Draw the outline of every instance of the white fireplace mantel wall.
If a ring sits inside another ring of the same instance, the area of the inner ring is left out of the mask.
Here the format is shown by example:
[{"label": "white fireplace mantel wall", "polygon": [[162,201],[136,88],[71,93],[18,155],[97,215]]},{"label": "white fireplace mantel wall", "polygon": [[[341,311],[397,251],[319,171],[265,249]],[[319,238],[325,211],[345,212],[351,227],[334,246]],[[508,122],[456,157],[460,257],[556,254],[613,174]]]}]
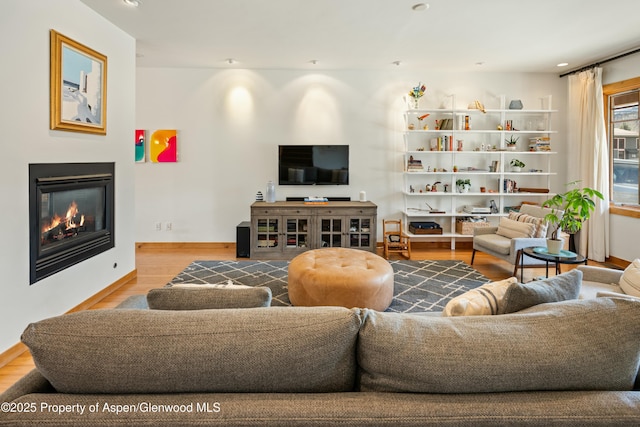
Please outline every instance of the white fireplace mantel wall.
[{"label": "white fireplace mantel wall", "polygon": [[[18,343],[22,332],[29,323],[48,317],[62,314],[131,272],[135,269],[134,195],[133,142],[135,123],[135,40],[77,0],[35,0],[28,2],[17,0],[5,0],[0,5],[0,55],[2,62],[0,69],[0,84],[3,102],[0,106],[0,124],[2,143],[0,177],[2,200],[0,222],[3,226],[0,242],[0,264],[2,275],[0,295],[0,354]],[[50,163],[55,162],[116,162],[116,231],[114,248],[29,286],[28,163]],[[106,55],[108,59],[107,136],[49,130],[49,32],[51,28]]]}]

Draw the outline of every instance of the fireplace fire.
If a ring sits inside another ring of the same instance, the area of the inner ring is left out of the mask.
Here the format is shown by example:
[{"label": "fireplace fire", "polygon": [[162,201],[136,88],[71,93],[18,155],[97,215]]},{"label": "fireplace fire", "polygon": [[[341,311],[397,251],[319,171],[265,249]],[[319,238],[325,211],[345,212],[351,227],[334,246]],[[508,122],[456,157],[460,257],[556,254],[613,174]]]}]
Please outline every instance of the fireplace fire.
[{"label": "fireplace fire", "polygon": [[32,284],[42,279],[114,247],[114,163],[68,163],[64,164],[29,164],[30,184],[30,280]]},{"label": "fireplace fire", "polygon": [[84,226],[85,216],[80,214],[79,213],[77,202],[73,201],[69,207],[64,217],[61,217],[57,214],[54,215],[50,222],[45,225],[42,230],[41,244],[45,245],[45,244],[71,237],[77,236],[80,232],[84,231]]}]

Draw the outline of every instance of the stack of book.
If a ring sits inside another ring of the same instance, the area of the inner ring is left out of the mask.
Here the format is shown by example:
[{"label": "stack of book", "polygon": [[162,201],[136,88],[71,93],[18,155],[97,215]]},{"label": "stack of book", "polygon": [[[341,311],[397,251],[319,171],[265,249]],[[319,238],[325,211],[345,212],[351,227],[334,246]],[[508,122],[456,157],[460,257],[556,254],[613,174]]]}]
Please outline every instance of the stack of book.
[{"label": "stack of book", "polygon": [[550,138],[546,136],[535,137],[529,138],[529,151],[551,151],[550,142]]},{"label": "stack of book", "polygon": [[311,197],[305,197],[304,202],[304,204],[311,205],[323,205],[328,204],[328,199],[325,197],[320,197],[315,196]]},{"label": "stack of book", "polygon": [[407,164],[407,171],[410,172],[420,172],[424,171],[424,169],[421,160],[414,159],[412,156],[408,161]]}]

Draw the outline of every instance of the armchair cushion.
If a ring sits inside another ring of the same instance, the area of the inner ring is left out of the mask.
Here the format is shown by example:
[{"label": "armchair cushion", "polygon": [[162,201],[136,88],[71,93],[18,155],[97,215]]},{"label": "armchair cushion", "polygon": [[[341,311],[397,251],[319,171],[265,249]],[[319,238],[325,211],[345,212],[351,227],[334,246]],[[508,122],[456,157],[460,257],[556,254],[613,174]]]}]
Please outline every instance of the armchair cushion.
[{"label": "armchair cushion", "polygon": [[497,232],[497,234],[508,238],[529,238],[533,237],[536,229],[536,225],[532,223],[528,223],[516,221],[505,217],[501,217],[500,220]]},{"label": "armchair cushion", "polygon": [[482,234],[474,236],[474,246],[480,246],[487,249],[500,254],[508,256],[510,254],[511,246],[511,239],[505,237],[501,235],[495,234]]}]

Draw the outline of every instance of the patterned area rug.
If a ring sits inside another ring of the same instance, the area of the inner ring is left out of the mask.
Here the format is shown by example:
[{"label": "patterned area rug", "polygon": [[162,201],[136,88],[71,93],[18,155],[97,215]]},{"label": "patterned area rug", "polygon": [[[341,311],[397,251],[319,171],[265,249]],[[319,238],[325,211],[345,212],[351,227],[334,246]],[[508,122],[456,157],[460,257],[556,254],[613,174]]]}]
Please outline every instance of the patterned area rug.
[{"label": "patterned area rug", "polygon": [[[450,299],[489,281],[488,279],[462,261],[452,260],[429,261],[429,260],[417,261],[394,260],[390,262],[394,271],[394,298],[387,312],[412,312],[441,311]],[[168,284],[182,283],[203,284],[207,283],[222,284],[230,280],[235,284],[241,284],[251,286],[266,286],[271,289],[273,297],[272,306],[291,306],[288,296],[287,287],[287,277],[288,261],[194,261]]]}]

